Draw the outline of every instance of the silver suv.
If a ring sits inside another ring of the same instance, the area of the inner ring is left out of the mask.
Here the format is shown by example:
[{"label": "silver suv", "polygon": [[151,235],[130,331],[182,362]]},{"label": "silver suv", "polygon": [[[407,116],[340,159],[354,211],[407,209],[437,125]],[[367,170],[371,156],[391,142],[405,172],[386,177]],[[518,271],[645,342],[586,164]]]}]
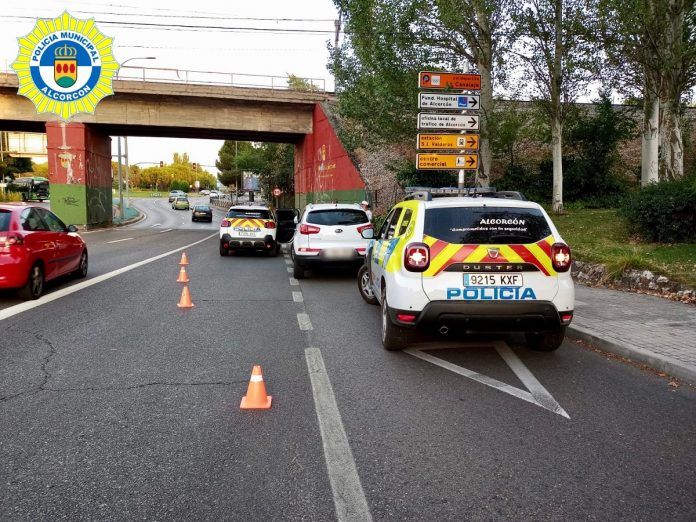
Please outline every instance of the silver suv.
[{"label": "silver suv", "polygon": [[373,227],[366,214],[358,204],[309,204],[305,209],[296,228],[292,244],[291,253],[293,261],[293,277],[300,279],[305,277],[305,270],[319,265],[334,264],[357,264],[363,262],[368,244],[374,233]]}]

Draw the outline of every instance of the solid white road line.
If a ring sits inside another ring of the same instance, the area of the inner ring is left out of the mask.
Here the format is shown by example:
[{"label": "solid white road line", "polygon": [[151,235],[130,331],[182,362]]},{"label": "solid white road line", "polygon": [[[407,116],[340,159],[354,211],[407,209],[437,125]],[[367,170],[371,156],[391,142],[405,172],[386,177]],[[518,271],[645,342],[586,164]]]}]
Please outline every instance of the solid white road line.
[{"label": "solid white road line", "polygon": [[120,240],[107,241],[106,244],[109,244],[121,242],[135,239],[131,237],[132,238],[128,238],[118,239]]},{"label": "solid white road line", "polygon": [[304,331],[313,330],[313,325],[312,327],[311,321],[308,314],[304,313],[298,313],[297,316],[298,321],[300,329]]},{"label": "solid white road line", "polygon": [[316,348],[306,348],[305,353],[323,446],[327,470],[331,485],[337,518],[340,522],[347,521],[371,521],[372,519],[364,492],[362,488],[356,466],[337,405],[333,391],[320,350]]},{"label": "solid white road line", "polygon": [[293,296],[293,301],[296,302],[303,302],[303,296],[302,292],[296,292],[294,291],[292,292]]},{"label": "solid white road line", "polygon": [[494,344],[496,350],[525,386],[530,392],[540,406],[548,410],[558,414],[566,418],[570,418],[566,411],[562,408],[531,372],[522,362],[516,354],[510,349],[506,343],[499,341]]},{"label": "solid white road line", "polygon": [[39,299],[34,301],[28,301],[5,309],[0,311],[0,321],[29,310],[43,305],[84,289],[102,282],[134,269],[140,267],[194,246],[218,235],[217,232],[202,239],[184,246],[124,267],[118,269],[113,271],[50,293],[43,296]]}]

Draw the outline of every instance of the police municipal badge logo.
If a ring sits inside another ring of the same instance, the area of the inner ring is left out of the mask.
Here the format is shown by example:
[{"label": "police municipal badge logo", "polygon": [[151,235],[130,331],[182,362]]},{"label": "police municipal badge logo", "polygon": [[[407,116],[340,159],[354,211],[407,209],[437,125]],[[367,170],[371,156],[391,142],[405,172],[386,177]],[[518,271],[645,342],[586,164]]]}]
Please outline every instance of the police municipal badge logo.
[{"label": "police municipal badge logo", "polygon": [[19,81],[18,94],[29,98],[34,104],[38,113],[53,113],[66,120],[79,113],[93,113],[98,103],[105,97],[113,94],[112,81],[119,67],[112,53],[112,39],[102,34],[96,26],[93,19],[79,20],[66,12],[54,19],[39,19],[31,32],[25,36],[18,38],[19,53],[12,67],[17,73]]}]

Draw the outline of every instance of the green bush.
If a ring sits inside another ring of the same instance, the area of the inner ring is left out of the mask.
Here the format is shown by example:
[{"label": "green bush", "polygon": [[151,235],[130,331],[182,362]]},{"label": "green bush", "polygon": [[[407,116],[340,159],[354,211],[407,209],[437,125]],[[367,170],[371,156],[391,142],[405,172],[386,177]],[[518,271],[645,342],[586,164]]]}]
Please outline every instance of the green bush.
[{"label": "green bush", "polygon": [[186,181],[176,180],[171,183],[170,189],[171,191],[176,190],[180,190],[184,192],[188,193],[190,189],[189,185]]},{"label": "green bush", "polygon": [[696,176],[690,176],[676,181],[665,181],[647,186],[638,191],[631,193],[624,199],[619,213],[627,219],[631,231],[638,234],[648,241],[670,243],[681,242],[696,243]]},{"label": "green bush", "polygon": [[544,161],[539,166],[539,170],[535,171],[528,169],[521,165],[509,165],[504,174],[500,179],[494,181],[492,184],[498,190],[505,190],[520,191],[528,200],[543,203],[551,201],[552,181],[552,163],[549,161]]}]

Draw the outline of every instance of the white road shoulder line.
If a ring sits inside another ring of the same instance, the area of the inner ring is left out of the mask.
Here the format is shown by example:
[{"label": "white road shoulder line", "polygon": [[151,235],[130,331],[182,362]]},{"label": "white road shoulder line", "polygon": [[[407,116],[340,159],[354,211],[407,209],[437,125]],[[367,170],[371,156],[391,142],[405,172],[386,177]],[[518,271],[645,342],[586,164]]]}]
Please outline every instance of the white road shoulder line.
[{"label": "white road shoulder line", "polygon": [[292,293],[294,302],[303,302],[303,296],[302,292],[297,292],[293,291]]},{"label": "white road shoulder line", "polygon": [[313,328],[309,315],[305,313],[298,313],[297,316],[298,321],[300,329],[300,330],[304,331],[313,330]]},{"label": "white road shoulder line", "polygon": [[126,238],[115,240],[105,242],[108,244],[117,243],[130,240],[131,240],[135,239],[131,237],[130,238]]},{"label": "white road shoulder line", "polygon": [[324,454],[333,495],[337,519],[341,522],[346,521],[371,521],[372,519],[345,430],[320,350],[316,348],[306,348],[305,354],[310,378],[317,417],[323,444]]},{"label": "white road shoulder line", "polygon": [[113,271],[47,294],[34,301],[29,301],[12,306],[0,311],[0,321],[29,310],[43,305],[102,282],[134,269],[153,262],[201,243],[213,237],[217,236],[217,232],[202,239],[184,246],[124,267]]}]

